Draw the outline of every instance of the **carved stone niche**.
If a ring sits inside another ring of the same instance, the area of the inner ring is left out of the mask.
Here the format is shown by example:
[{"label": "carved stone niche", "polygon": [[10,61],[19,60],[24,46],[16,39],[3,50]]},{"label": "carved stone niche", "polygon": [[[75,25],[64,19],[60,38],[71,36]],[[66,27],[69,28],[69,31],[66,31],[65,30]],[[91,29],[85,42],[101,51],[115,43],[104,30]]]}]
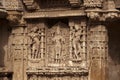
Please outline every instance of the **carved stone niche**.
[{"label": "carved stone niche", "polygon": [[69,55],[69,29],[68,25],[65,24],[61,22],[59,22],[53,26],[52,27],[47,29],[47,33],[48,31],[47,36],[47,52],[49,57],[48,58],[48,64],[49,62],[48,66],[66,66],[67,65],[66,62],[67,64],[67,59]]},{"label": "carved stone niche", "polygon": [[10,13],[9,11],[7,18],[9,21],[10,25],[15,25],[22,24],[23,23],[22,12],[12,11]]},{"label": "carved stone niche", "polygon": [[82,4],[82,0],[69,0],[70,3],[72,7],[78,7]]}]

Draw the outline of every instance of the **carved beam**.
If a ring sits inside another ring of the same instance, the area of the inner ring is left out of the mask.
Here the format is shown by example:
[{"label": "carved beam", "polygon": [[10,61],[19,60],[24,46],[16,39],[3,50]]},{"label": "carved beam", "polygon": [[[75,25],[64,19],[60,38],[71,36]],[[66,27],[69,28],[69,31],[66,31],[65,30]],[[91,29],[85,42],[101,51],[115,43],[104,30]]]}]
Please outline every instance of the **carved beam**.
[{"label": "carved beam", "polygon": [[85,16],[86,15],[84,11],[82,10],[63,10],[59,11],[61,10],[58,10],[54,11],[42,11],[31,13],[25,13],[24,18],[28,19],[37,18],[51,18],[60,17],[64,17],[77,16]]},{"label": "carved beam", "polygon": [[93,20],[97,20],[102,21],[108,20],[109,21],[115,19],[119,19],[120,17],[120,11],[119,11],[115,9],[110,9],[104,10],[97,8],[99,9],[95,8],[97,9],[90,9],[86,10],[87,16],[88,17]]}]

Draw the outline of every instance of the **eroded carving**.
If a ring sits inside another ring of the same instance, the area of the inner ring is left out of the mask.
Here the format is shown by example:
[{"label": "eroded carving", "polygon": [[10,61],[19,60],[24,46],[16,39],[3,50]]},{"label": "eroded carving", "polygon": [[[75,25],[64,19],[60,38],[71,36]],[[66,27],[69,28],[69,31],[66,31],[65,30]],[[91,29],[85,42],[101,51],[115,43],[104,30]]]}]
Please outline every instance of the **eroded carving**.
[{"label": "eroded carving", "polygon": [[34,27],[34,28],[30,30],[29,34],[28,34],[32,41],[30,48],[31,46],[31,58],[35,59],[36,58],[40,57],[39,51],[40,53],[39,48],[40,50],[40,33],[38,31],[40,30],[36,27]]},{"label": "eroded carving", "polygon": [[104,64],[106,54],[107,50],[107,31],[105,27],[105,26],[97,24],[96,26],[94,23],[94,26],[93,24],[91,28],[90,26],[89,32],[88,36],[89,35],[88,41],[89,39],[89,48],[88,46],[89,53],[90,59],[89,57],[90,62],[91,66],[90,64],[91,76],[89,77],[94,78],[98,78],[99,76],[99,79],[102,75],[103,74],[95,76],[94,76],[93,72],[97,74],[102,73],[103,73],[102,70],[103,69],[104,69],[103,65],[101,64]]},{"label": "eroded carving", "polygon": [[103,7],[103,0],[82,0],[84,1],[84,5],[87,7]]},{"label": "eroded carving", "polygon": [[55,50],[54,48],[55,60],[57,62],[59,62],[60,57],[61,59],[61,54],[63,54],[62,51],[62,46],[65,42],[65,40],[61,34],[61,31],[59,26],[58,25],[56,33],[53,33],[53,40],[52,38],[54,46]]},{"label": "eroded carving", "polygon": [[33,59],[38,59],[43,58],[44,50],[44,37],[45,33],[43,32],[45,32],[44,28],[40,29],[39,27],[34,27],[29,31],[28,36],[30,37],[31,41],[30,45],[31,53],[30,57]]},{"label": "eroded carving", "polygon": [[71,36],[71,42],[72,52],[71,50],[72,57],[71,55],[72,59],[81,60],[82,60],[81,57],[82,59],[84,54],[85,56],[85,46],[86,42],[85,44],[86,39],[86,35],[85,32],[86,34],[85,23],[81,22],[80,24],[77,24],[73,26],[71,26],[71,34],[70,32]]},{"label": "eroded carving", "polygon": [[81,44],[81,40],[80,42],[81,38],[81,30],[79,26],[75,26],[73,32],[72,36],[73,34],[72,42],[73,48],[73,52],[75,56],[76,59],[80,58]]},{"label": "eroded carving", "polygon": [[34,0],[23,0],[23,2],[25,5],[28,11],[29,10],[35,10],[37,7],[36,1]]},{"label": "eroded carving", "polygon": [[47,50],[49,51],[47,51],[49,58],[48,64],[49,63],[53,63],[51,64],[57,63],[58,64],[65,65],[65,62],[63,62],[66,58],[65,57],[69,56],[69,52],[67,51],[70,51],[66,49],[69,49],[69,33],[68,29],[69,29],[67,25],[63,23],[59,22],[58,23],[49,29],[48,30],[49,33],[47,35],[47,46],[48,44]]}]

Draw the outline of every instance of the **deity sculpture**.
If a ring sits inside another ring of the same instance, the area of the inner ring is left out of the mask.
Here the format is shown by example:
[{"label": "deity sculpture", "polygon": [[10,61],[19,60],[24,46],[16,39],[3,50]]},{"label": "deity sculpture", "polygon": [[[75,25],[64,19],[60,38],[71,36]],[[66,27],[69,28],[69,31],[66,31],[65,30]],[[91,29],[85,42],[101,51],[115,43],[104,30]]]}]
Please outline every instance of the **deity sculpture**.
[{"label": "deity sculpture", "polygon": [[54,38],[52,40],[54,44],[54,50],[56,62],[60,61],[58,60],[60,57],[62,53],[62,44],[65,43],[65,39],[61,36],[61,32],[59,27],[57,27],[57,30],[55,35],[54,33]]}]

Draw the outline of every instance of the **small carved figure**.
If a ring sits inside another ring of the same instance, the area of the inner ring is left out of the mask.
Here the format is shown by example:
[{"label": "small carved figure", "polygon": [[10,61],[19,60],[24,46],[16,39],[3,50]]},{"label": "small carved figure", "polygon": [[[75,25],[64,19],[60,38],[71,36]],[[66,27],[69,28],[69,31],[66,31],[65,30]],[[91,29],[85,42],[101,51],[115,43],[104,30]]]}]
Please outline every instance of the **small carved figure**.
[{"label": "small carved figure", "polygon": [[75,27],[75,31],[73,33],[72,42],[73,48],[73,52],[77,60],[80,56],[79,56],[81,49],[81,40],[80,42],[81,36],[81,29],[79,27]]},{"label": "small carved figure", "polygon": [[39,52],[40,42],[40,38],[39,29],[36,27],[34,27],[31,31],[29,35],[32,41],[31,46],[31,53],[32,51],[31,56],[33,58],[37,58],[39,56]]},{"label": "small carved figure", "polygon": [[[62,45],[65,41],[65,40],[61,35],[60,33],[62,32],[60,31],[59,27],[57,27],[57,31],[56,34],[55,34],[53,39],[52,39],[54,43],[55,49],[54,48],[55,55],[55,59],[58,60],[60,58],[62,51]],[[57,62],[59,61],[55,61]]]}]

